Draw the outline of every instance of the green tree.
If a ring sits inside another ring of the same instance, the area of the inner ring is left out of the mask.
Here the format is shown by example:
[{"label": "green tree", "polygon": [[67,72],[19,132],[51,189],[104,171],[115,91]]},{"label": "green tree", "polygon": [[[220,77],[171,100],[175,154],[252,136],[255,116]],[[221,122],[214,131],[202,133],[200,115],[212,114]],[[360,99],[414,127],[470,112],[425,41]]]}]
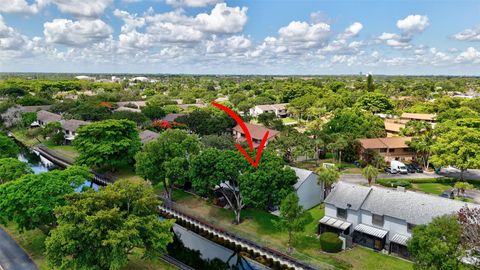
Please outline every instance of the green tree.
[{"label": "green tree", "polygon": [[120,269],[128,264],[130,254],[135,250],[140,252],[144,259],[157,260],[166,250],[166,246],[173,241],[173,234],[171,230],[174,220],[159,220],[157,209],[160,203],[155,194],[150,184],[140,180],[121,180],[96,192],[90,189],[84,192],[71,194],[66,197],[66,205],[56,208],[55,212],[58,217],[58,226],[45,241],[46,255],[50,265],[59,269]]},{"label": "green tree", "polygon": [[332,166],[333,167],[323,168],[323,167],[316,170],[316,172],[318,175],[318,179],[320,186],[322,181],[323,182],[325,187],[325,191],[324,198],[328,195],[331,190],[333,185],[338,181],[340,177],[340,173],[336,167]]},{"label": "green tree", "polygon": [[26,113],[22,113],[22,125],[25,127],[30,127],[31,124],[37,120],[37,113],[35,112],[24,112]]},{"label": "green tree", "polygon": [[166,114],[162,104],[160,102],[150,101],[146,103],[146,106],[141,109],[143,114],[151,120],[154,121],[160,119],[162,119]]},{"label": "green tree", "polygon": [[465,192],[465,190],[472,189],[475,187],[471,184],[467,182],[463,182],[459,181],[454,184],[454,188],[457,189],[457,196],[460,196],[460,194],[464,194]]},{"label": "green tree", "polygon": [[453,166],[457,168],[461,171],[461,180],[463,180],[464,171],[470,168],[480,168],[480,130],[463,127],[453,127],[448,131],[438,135],[432,147],[433,154],[431,159],[434,164],[438,166]]},{"label": "green tree", "polygon": [[369,92],[373,92],[375,87],[374,85],[373,76],[370,74],[368,74],[367,77],[367,89]]},{"label": "green tree", "polygon": [[314,141],[305,134],[301,133],[294,129],[286,131],[274,141],[271,145],[288,163],[292,163],[299,157],[303,155],[308,156],[313,156],[315,149]]},{"label": "green tree", "polygon": [[146,125],[148,121],[148,118],[142,113],[135,112],[131,111],[117,111],[112,113],[109,117],[111,119],[122,119],[129,120],[136,123],[136,125],[141,127]]},{"label": "green tree", "polygon": [[51,122],[47,124],[46,124],[44,128],[42,129],[41,134],[44,138],[48,138],[51,142],[58,145],[62,143],[64,139],[64,135],[62,127],[60,123],[61,122]]},{"label": "green tree", "polygon": [[73,143],[76,149],[80,153],[76,161],[79,164],[90,166],[94,168],[115,170],[133,164],[134,156],[139,150],[141,145],[137,129],[135,123],[127,120],[106,120],[82,126],[77,131],[77,135]]},{"label": "green tree", "polygon": [[30,174],[34,172],[33,171],[27,163],[19,161],[18,159],[10,158],[3,158],[1,159],[0,160],[0,184],[3,184],[17,179],[26,174]]},{"label": "green tree", "polygon": [[400,130],[400,135],[405,136],[411,136],[418,137],[424,134],[432,131],[432,126],[430,123],[421,121],[410,121],[405,124],[405,127]]},{"label": "green tree", "polygon": [[136,170],[137,174],[155,184],[162,183],[165,190],[165,198],[170,201],[173,185],[184,183],[188,178],[187,173],[191,158],[200,151],[200,143],[198,137],[194,135],[190,135],[186,132],[181,130],[167,130],[160,135],[157,139],[145,145],[142,151],[137,154],[135,158],[136,162]]},{"label": "green tree", "polygon": [[457,216],[453,215],[448,215],[434,218],[430,224],[426,225],[419,225],[414,228],[412,237],[408,243],[408,249],[414,262],[414,269],[424,270],[441,269],[462,269],[462,264],[461,259],[464,254],[464,251],[461,247],[461,231]]},{"label": "green tree", "polygon": [[280,230],[288,232],[288,240],[287,244],[290,251],[291,249],[294,233],[304,231],[305,226],[312,218],[311,214],[305,211],[301,205],[299,205],[299,199],[296,193],[292,192],[285,197],[282,201],[280,207],[280,220],[277,222],[275,222],[276,227]]},{"label": "green tree", "polygon": [[355,107],[359,108],[363,110],[369,111],[373,113],[392,113],[394,109],[394,106],[386,95],[379,93],[376,92],[372,93],[369,92],[362,96],[358,99],[355,105]]},{"label": "green tree", "polygon": [[235,146],[235,142],[232,136],[227,134],[224,134],[220,135],[206,135],[204,136],[200,139],[203,145],[207,148],[215,148],[221,150],[233,150],[237,149]]},{"label": "green tree", "polygon": [[368,180],[369,187],[371,185],[372,179],[376,179],[376,178],[378,175],[378,169],[371,165],[367,165],[362,171],[362,175]]},{"label": "green tree", "polygon": [[429,168],[430,158],[432,150],[432,146],[434,143],[433,131],[428,131],[418,137],[414,137],[410,142],[407,142],[407,145],[419,156],[421,161],[423,162],[423,166],[427,169]]},{"label": "green tree", "polygon": [[16,143],[10,138],[0,133],[0,158],[16,158],[20,152],[20,149]]},{"label": "green tree", "polygon": [[46,234],[57,225],[57,221],[54,211],[55,207],[65,205],[65,195],[74,192],[76,188],[88,180],[92,180],[93,176],[87,168],[81,167],[73,166],[63,170],[58,170],[37,174],[27,174],[16,180],[8,182],[0,186],[0,216],[0,220],[4,225],[8,222],[13,222],[21,230],[30,230],[38,228]]}]

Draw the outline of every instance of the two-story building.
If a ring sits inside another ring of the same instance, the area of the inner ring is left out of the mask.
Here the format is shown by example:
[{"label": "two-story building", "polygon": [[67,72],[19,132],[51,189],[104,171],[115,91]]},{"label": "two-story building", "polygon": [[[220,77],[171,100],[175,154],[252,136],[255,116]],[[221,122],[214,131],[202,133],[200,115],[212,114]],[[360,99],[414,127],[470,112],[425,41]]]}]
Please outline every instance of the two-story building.
[{"label": "two-story building", "polygon": [[249,114],[256,117],[259,115],[263,113],[274,113],[277,117],[281,118],[288,117],[287,108],[288,103],[282,103],[280,104],[275,104],[257,105],[254,107],[250,109]]},{"label": "two-story building", "polygon": [[341,182],[338,182],[325,200],[325,215],[319,222],[318,232],[332,231],[346,237],[350,237],[354,243],[377,250],[385,250],[403,257],[409,257],[407,243],[412,235],[412,229],[418,225],[431,223],[432,218],[457,212],[466,205],[470,207],[480,207],[480,205],[463,202],[437,196],[405,190],[401,188],[397,190],[377,187],[369,187]]},{"label": "two-story building", "polygon": [[71,144],[72,142],[75,138],[77,129],[81,126],[89,124],[89,122],[83,121],[81,120],[71,119],[69,120],[64,120],[60,121],[64,133],[65,143],[66,144]]},{"label": "two-story building", "polygon": [[400,120],[405,123],[409,121],[421,121],[431,123],[433,126],[436,122],[436,116],[435,114],[431,114],[411,113],[402,113],[401,117],[400,115]]},{"label": "two-story building", "polygon": [[385,161],[389,162],[393,160],[405,161],[412,160],[415,154],[409,147],[407,144],[407,142],[411,141],[412,137],[389,137],[385,138],[359,139],[360,145],[360,157],[364,157],[365,150],[369,150],[377,152],[380,155],[384,157]]},{"label": "two-story building", "polygon": [[392,119],[385,118],[384,121],[385,130],[387,135],[387,137],[392,137],[399,136],[401,129],[405,128],[405,124],[401,123],[398,122]]},{"label": "two-story building", "polygon": [[[263,138],[267,131],[269,132],[267,139],[266,145],[271,141],[275,139],[280,133],[279,131],[267,128],[261,125],[248,123],[244,123],[249,131],[250,135],[252,138],[254,148],[257,148],[260,144]],[[247,140],[245,133],[241,127],[237,124],[232,130],[233,135],[236,141],[239,142],[246,142]]]}]

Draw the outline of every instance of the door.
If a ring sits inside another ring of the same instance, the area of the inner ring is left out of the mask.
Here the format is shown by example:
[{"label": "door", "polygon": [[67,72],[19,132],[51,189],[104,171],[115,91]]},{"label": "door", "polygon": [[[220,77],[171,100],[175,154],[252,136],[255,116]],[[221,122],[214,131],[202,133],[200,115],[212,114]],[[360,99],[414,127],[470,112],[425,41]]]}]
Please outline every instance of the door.
[{"label": "door", "polygon": [[375,239],[374,242],[374,248],[377,250],[381,250],[383,249],[382,245],[382,241],[378,239]]}]

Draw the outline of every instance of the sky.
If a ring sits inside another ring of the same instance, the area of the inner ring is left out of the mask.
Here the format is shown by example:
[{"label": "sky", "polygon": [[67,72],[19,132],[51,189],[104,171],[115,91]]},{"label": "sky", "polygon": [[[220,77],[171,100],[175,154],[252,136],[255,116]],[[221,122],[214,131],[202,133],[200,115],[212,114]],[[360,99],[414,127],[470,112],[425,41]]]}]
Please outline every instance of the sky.
[{"label": "sky", "polygon": [[370,73],[374,74],[411,75],[480,75],[480,1],[387,0],[383,1],[365,0],[345,1],[339,0],[151,0],[0,0],[0,72],[128,73],[207,74],[240,74],[317,75]]}]

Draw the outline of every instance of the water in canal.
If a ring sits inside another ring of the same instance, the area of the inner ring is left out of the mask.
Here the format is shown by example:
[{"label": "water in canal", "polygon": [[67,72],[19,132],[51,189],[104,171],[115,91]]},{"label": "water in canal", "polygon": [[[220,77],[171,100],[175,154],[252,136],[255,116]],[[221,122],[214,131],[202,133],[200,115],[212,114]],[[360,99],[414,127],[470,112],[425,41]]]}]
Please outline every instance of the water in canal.
[{"label": "water in canal", "polygon": [[[250,259],[242,257],[241,255],[234,251],[209,240],[179,225],[175,224],[173,229],[175,233],[174,242],[168,246],[168,254],[187,265],[195,269],[202,270],[222,270],[227,269],[250,270],[263,270],[268,268]],[[42,156],[29,150],[28,148],[23,147],[18,159],[29,164],[35,174],[46,172],[53,169],[59,169],[54,164]],[[98,191],[99,185],[86,181],[83,185],[76,190],[80,192],[85,187],[91,187]]]}]

